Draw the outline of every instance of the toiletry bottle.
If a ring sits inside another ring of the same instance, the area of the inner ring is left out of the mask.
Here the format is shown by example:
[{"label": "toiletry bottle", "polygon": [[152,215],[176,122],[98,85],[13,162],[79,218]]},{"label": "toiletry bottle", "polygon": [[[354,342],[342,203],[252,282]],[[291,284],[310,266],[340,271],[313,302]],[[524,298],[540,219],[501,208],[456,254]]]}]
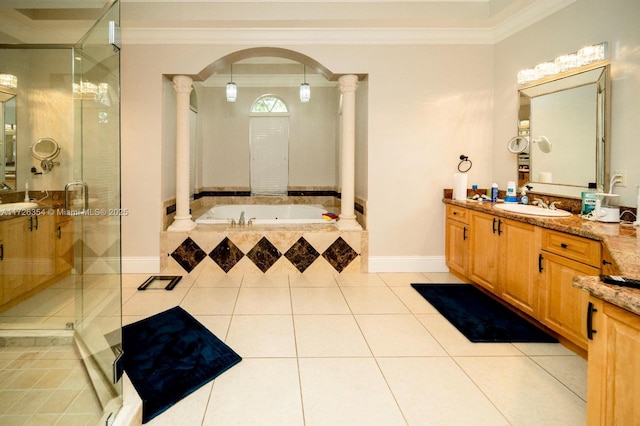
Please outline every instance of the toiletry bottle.
[{"label": "toiletry bottle", "polygon": [[524,185],[521,189],[521,193],[520,202],[522,204],[528,204],[529,200],[526,192],[527,190],[525,186]]},{"label": "toiletry bottle", "polygon": [[493,183],[491,187],[491,202],[495,203],[496,201],[497,203],[498,193],[498,185],[497,183]]},{"label": "toiletry bottle", "polygon": [[516,186],[515,182],[511,181],[509,181],[507,185],[507,189],[505,198],[505,202],[508,203],[517,203]]},{"label": "toiletry bottle", "polygon": [[596,195],[596,183],[590,182],[588,187],[588,191],[583,191],[581,194],[582,201],[581,212],[582,215],[585,215],[591,212],[595,209]]}]

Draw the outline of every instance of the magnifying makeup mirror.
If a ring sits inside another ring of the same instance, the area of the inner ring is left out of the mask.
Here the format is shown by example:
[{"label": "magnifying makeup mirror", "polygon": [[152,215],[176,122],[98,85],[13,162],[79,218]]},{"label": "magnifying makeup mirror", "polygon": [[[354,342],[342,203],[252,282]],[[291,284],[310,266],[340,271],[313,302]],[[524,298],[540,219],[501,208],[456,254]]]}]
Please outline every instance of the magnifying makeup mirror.
[{"label": "magnifying makeup mirror", "polygon": [[[512,153],[518,154],[526,151],[529,145],[529,138],[524,136],[517,136],[510,139],[507,144],[507,149]],[[533,140],[532,143],[537,143],[540,150],[544,153],[551,153],[552,145],[548,138],[544,136],[540,136],[539,138]]]},{"label": "magnifying makeup mirror", "polygon": [[509,140],[507,145],[507,149],[512,153],[518,154],[524,152],[528,148],[529,144],[529,138],[522,136],[516,136]]},{"label": "magnifying makeup mirror", "polygon": [[59,165],[59,162],[54,163],[53,160],[60,154],[60,148],[57,142],[52,138],[41,138],[31,146],[31,152],[33,157],[41,161],[41,166],[44,173],[48,173],[53,169],[54,165]]}]

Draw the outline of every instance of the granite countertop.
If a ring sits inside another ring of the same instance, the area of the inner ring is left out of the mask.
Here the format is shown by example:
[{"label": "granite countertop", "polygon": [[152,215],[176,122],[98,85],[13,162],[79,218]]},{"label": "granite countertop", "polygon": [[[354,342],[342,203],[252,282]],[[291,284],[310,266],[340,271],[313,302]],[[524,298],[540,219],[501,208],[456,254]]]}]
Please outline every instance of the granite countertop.
[{"label": "granite countertop", "polygon": [[[615,223],[607,223],[584,220],[574,213],[571,217],[553,218],[538,216],[528,216],[495,209],[493,202],[461,201],[446,197],[442,199],[445,204],[450,204],[546,228],[603,242],[604,247],[609,253],[619,271],[620,275],[631,278],[640,279],[640,240],[637,227]],[[597,277],[578,276],[574,278],[574,286],[582,289],[599,298],[636,314],[640,315],[640,289],[616,286],[604,283]]]}]

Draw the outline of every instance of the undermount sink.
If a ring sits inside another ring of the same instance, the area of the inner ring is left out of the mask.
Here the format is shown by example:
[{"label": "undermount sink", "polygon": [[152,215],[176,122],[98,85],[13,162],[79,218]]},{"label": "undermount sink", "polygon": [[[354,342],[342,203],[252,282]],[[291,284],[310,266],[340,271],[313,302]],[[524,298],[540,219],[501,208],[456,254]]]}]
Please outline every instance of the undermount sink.
[{"label": "undermount sink", "polygon": [[531,205],[504,203],[506,204],[496,204],[494,207],[497,209],[519,214],[549,217],[568,217],[572,215],[568,211],[556,209],[558,210],[547,209]]},{"label": "undermount sink", "polygon": [[17,213],[23,210],[27,210],[36,208],[39,205],[35,202],[16,202],[13,203],[0,204],[0,214]]}]

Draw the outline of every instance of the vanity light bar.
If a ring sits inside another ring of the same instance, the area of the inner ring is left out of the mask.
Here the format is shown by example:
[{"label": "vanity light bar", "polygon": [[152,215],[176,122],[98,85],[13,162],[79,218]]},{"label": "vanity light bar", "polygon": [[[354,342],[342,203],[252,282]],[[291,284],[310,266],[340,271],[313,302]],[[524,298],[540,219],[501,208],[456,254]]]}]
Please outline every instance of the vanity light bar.
[{"label": "vanity light bar", "polygon": [[607,42],[585,47],[577,52],[560,56],[553,61],[541,63],[532,68],[519,71],[517,75],[517,80],[518,84],[525,84],[553,75],[606,59],[607,53]]},{"label": "vanity light bar", "polygon": [[12,89],[17,88],[17,78],[15,75],[7,74],[0,74],[0,86],[1,86]]}]

